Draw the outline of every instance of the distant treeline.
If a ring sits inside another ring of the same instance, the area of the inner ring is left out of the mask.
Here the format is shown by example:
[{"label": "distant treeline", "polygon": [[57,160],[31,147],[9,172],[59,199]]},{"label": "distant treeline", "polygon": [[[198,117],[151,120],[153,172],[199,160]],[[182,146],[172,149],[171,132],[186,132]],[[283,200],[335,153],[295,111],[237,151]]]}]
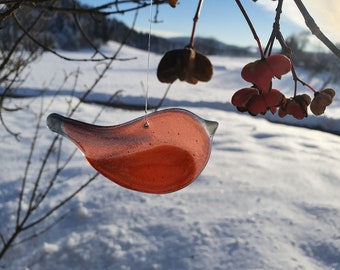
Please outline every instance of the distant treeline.
[{"label": "distant treeline", "polygon": [[[128,26],[112,17],[82,13],[60,12],[45,11],[36,24],[35,21],[40,12],[32,9],[30,13],[24,12],[18,16],[19,20],[9,19],[2,23],[0,33],[0,49],[8,50],[23,32],[22,26],[29,31],[31,37],[34,37],[35,42],[32,42],[31,38],[25,38],[25,42],[22,42],[24,49],[29,50],[39,47],[54,49],[71,50],[77,50],[101,45],[110,40],[120,42],[124,40],[129,32],[129,37],[126,44],[140,49],[147,50],[148,44],[148,33],[138,32],[130,29]],[[205,54],[212,55],[223,55],[248,56],[252,54],[250,48],[242,48],[225,44],[212,38],[197,38],[195,41],[195,46],[197,50]],[[151,40],[151,51],[158,53],[163,53],[169,50],[185,47],[189,41],[189,37],[170,39],[160,37],[152,35]],[[74,0],[59,0],[58,4],[60,8],[66,8],[70,9],[75,8],[81,9],[88,6],[77,3],[76,8]]]}]

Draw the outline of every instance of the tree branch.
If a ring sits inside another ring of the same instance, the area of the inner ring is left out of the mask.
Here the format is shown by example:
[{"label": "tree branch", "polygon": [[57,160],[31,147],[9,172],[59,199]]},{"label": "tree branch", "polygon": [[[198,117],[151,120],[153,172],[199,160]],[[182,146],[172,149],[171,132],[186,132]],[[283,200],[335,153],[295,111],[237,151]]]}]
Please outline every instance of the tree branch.
[{"label": "tree branch", "polygon": [[[74,13],[75,14],[84,14],[103,15],[107,16],[117,14],[123,14],[127,12],[130,12],[138,10],[142,8],[148,7],[150,5],[150,1],[146,1],[136,0],[135,1],[129,0],[118,0],[112,1],[98,6],[85,8],[81,7],[76,9],[72,8],[57,7],[52,5],[49,6],[45,5],[39,5],[35,3],[40,1],[28,1],[23,3],[23,5],[28,6],[35,9],[49,11],[64,13],[70,14]],[[132,2],[136,6],[128,8],[120,9],[119,10],[119,6],[125,4],[131,4]],[[168,4],[168,0],[159,0],[152,4],[156,5]],[[104,11],[111,8],[114,6],[116,10],[110,11]]]},{"label": "tree branch", "polygon": [[306,25],[310,30],[313,35],[314,35],[326,46],[339,58],[340,58],[340,51],[324,34],[320,29],[304,5],[301,0],[294,0],[294,1],[300,12],[303,15]]}]

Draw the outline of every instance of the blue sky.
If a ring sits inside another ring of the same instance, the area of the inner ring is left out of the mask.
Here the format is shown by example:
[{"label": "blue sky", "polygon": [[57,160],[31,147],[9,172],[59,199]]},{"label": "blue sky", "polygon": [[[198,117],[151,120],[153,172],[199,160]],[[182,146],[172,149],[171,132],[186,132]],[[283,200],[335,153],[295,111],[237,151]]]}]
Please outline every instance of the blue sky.
[{"label": "blue sky", "polygon": [[[251,33],[241,13],[234,0],[206,0],[203,5],[196,31],[196,36],[213,37],[229,44],[244,46],[252,46],[256,45]],[[152,24],[152,33],[167,36],[189,36],[191,33],[193,18],[197,8],[198,0],[181,0],[176,8],[172,8],[166,4],[160,7],[158,18],[162,23]],[[325,2],[317,0],[307,0],[305,4],[318,23],[322,30],[336,42],[340,41],[339,31],[334,31],[337,27],[338,22],[340,18],[340,2],[337,0],[327,0],[327,6],[325,6]],[[256,3],[250,0],[243,0],[242,2],[252,21],[264,47],[271,32],[271,29],[275,15],[276,2],[268,0],[260,0]],[[281,26],[281,30],[284,36],[288,36],[294,33],[297,34],[307,29],[302,18],[294,4],[294,0],[286,0],[284,3],[284,11],[282,15]],[[136,28],[146,32],[149,28],[149,21],[150,11],[148,7],[139,11]],[[135,12],[131,12],[124,15],[115,15],[115,18],[124,22],[128,25],[132,24]],[[86,3],[90,5],[106,4],[109,0],[81,0],[80,2]],[[155,9],[153,9],[153,17],[155,14]]]}]

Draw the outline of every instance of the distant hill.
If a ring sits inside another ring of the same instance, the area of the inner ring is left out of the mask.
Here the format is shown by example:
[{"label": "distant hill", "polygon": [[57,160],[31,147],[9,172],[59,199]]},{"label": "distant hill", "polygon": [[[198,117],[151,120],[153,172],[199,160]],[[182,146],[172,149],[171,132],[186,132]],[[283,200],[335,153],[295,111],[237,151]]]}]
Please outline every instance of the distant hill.
[{"label": "distant hill", "polygon": [[[222,55],[245,56],[250,56],[254,54],[252,48],[246,47],[240,47],[226,44],[214,38],[209,38],[195,37],[195,48],[202,53],[209,55]],[[189,43],[190,37],[184,37],[166,38],[153,35],[151,37],[151,51],[157,53],[163,54],[167,51],[175,49],[183,48]],[[123,23],[114,19],[111,19],[109,24],[110,26],[110,34],[108,35],[110,40],[121,42],[130,30],[130,28]],[[144,32],[139,32],[134,30],[133,29],[127,42],[128,45],[141,49],[146,50],[148,49],[148,33]]]},{"label": "distant hill", "polygon": [[[38,48],[38,44],[42,44],[45,48],[69,50],[76,50],[98,46],[111,40],[121,42],[128,36],[127,45],[141,49],[148,50],[148,33],[131,30],[128,26],[112,17],[107,17],[103,15],[98,15],[92,16],[91,14],[81,13],[77,15],[77,20],[76,22],[72,14],[60,12],[46,12],[43,17],[32,31],[36,42],[34,42],[27,37],[23,43],[26,50],[34,50]],[[202,53],[210,55],[222,55],[247,56],[252,54],[250,49],[225,44],[213,38],[203,38],[197,37],[195,40],[195,48]],[[151,50],[156,53],[163,54],[167,51],[175,49],[183,48],[189,43],[189,37],[167,38],[152,35],[151,40]],[[0,49],[8,50],[12,47],[18,36],[22,34],[22,30],[10,19],[3,22],[2,29],[0,32]],[[21,23],[24,25],[31,25],[35,17],[34,8],[32,11],[20,14]],[[57,3],[62,8],[67,8],[72,9],[75,3],[74,0],[62,0]],[[87,5],[82,5],[78,2],[77,4],[78,8],[87,8]],[[80,24],[81,30],[78,28]]]},{"label": "distant hill", "polygon": [[[241,47],[224,43],[214,38],[210,38],[196,37],[195,40],[195,45],[194,45],[197,50],[205,54],[210,55],[227,55],[244,56],[248,56],[253,54],[252,52],[252,48],[248,47]],[[176,46],[179,47],[187,45],[188,41],[189,41],[189,37],[177,37],[175,38],[169,38],[168,40]]]}]

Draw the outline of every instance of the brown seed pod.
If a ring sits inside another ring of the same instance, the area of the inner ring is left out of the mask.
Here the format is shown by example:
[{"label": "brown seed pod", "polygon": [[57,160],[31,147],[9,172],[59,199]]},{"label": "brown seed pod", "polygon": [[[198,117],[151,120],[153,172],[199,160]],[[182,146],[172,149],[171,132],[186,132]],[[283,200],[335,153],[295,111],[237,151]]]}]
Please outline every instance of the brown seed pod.
[{"label": "brown seed pod", "polygon": [[333,97],[335,96],[335,92],[334,90],[330,88],[327,88],[319,92],[315,92],[315,94],[310,106],[310,108],[313,114],[315,115],[319,115],[323,114],[326,108],[326,106],[330,105],[332,102]]},{"label": "brown seed pod", "polygon": [[178,75],[177,70],[181,68],[180,58],[181,52],[183,50],[171,50],[173,51],[168,51],[162,58],[158,66],[157,71],[157,75],[158,79],[160,82],[169,83],[173,83],[178,77]]},{"label": "brown seed pod", "polygon": [[213,72],[213,68],[211,63],[209,59],[205,56],[195,51],[193,48],[188,47],[183,49],[173,50],[166,53],[161,60],[158,66],[157,72],[157,76],[160,82],[169,83],[173,83],[177,79],[188,82],[188,83],[195,84],[199,81],[207,82],[212,78]]},{"label": "brown seed pod", "polygon": [[171,7],[175,8],[178,2],[178,0],[168,0],[169,4]]},{"label": "brown seed pod", "polygon": [[300,120],[308,116],[307,109],[307,108],[311,101],[311,98],[306,94],[301,94],[303,95],[298,95],[292,98],[286,99],[284,103],[280,106],[279,113],[278,113],[280,117],[284,117],[288,114],[291,115],[295,118]]},{"label": "brown seed pod", "polygon": [[193,72],[193,76],[194,76],[200,81],[201,81],[205,82],[210,81],[213,75],[213,67],[210,61],[207,57],[202,54],[196,52],[195,63],[194,69]]},{"label": "brown seed pod", "polygon": [[336,94],[334,90],[335,89],[329,88],[327,88],[320,91],[322,93],[326,93],[332,97],[330,98],[334,98],[335,94]]},{"label": "brown seed pod", "polygon": [[311,98],[310,96],[306,94],[301,94],[303,95],[298,95],[293,98],[302,106],[300,107],[302,107],[307,110],[308,105],[311,103]]}]

